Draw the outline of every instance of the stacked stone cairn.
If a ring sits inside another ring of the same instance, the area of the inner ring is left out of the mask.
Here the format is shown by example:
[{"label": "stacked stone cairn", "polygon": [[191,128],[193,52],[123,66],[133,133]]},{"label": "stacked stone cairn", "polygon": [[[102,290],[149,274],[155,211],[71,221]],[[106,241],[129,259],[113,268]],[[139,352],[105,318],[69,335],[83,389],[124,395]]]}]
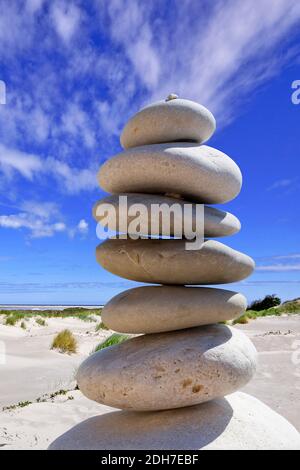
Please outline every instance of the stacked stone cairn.
[{"label": "stacked stone cairn", "polygon": [[[191,406],[233,393],[250,381],[256,367],[256,350],[248,338],[239,330],[228,326],[224,322],[237,318],[246,310],[246,299],[242,294],[222,289],[190,286],[222,284],[239,281],[250,275],[255,267],[250,257],[208,237],[219,237],[233,234],[239,231],[241,222],[233,215],[207,205],[204,209],[204,242],[198,250],[186,249],[186,239],[170,238],[166,240],[163,224],[159,224],[159,238],[108,239],[97,247],[97,261],[108,271],[123,278],[154,285],[130,289],[114,297],[103,309],[102,318],[107,327],[119,332],[139,335],[120,344],[103,350],[89,357],[81,366],[78,373],[79,389],[89,398],[105,405],[128,410],[163,410]],[[215,132],[215,119],[207,109],[197,103],[170,95],[167,99],[144,108],[129,120],[121,135],[122,152],[106,162],[99,172],[100,186],[112,195],[97,203],[94,209],[95,217],[101,204],[111,203],[120,217],[126,217],[128,222],[133,222],[130,215],[120,213],[119,195],[127,196],[128,207],[140,203],[150,208],[151,204],[213,204],[224,203],[233,199],[240,191],[242,183],[241,173],[235,162],[219,150],[201,144]],[[142,220],[143,232],[150,230],[149,210]]]},{"label": "stacked stone cairn", "polygon": [[[110,238],[97,247],[97,260],[105,269],[124,278],[153,285],[129,289],[113,298],[103,309],[102,319],[108,327],[119,332],[135,335],[124,342],[101,350],[91,355],[81,364],[77,376],[79,388],[86,397],[106,406],[99,407],[99,414],[75,426],[53,442],[50,449],[251,449],[300,449],[299,433],[284,419],[255,398],[237,391],[251,379],[256,367],[256,350],[248,338],[238,329],[223,324],[242,315],[246,307],[246,297],[236,292],[203,286],[241,281],[252,273],[255,264],[251,258],[211,238],[232,235],[240,230],[240,221],[234,215],[209,206],[233,200],[241,189],[242,177],[238,167],[226,154],[202,144],[215,132],[215,119],[209,111],[199,104],[170,95],[167,99],[144,108],[129,120],[122,133],[121,141],[124,151],[105,163],[99,173],[100,186],[111,195],[98,202],[94,209],[95,219],[112,230],[116,230],[115,221],[108,217],[103,221],[101,208],[108,203],[115,208],[117,215],[128,222],[129,238]],[[187,236],[177,237],[175,218],[169,228],[159,223],[153,233],[152,211],[142,211],[139,221],[139,230],[134,229],[135,211],[130,211],[142,203],[148,209],[154,204],[164,204],[170,208],[175,204],[192,204],[191,225],[195,230],[196,204],[201,204],[205,240],[196,250],[186,249]],[[127,196],[127,212],[120,203],[120,195]],[[115,411],[108,407],[117,408],[130,411]]]}]

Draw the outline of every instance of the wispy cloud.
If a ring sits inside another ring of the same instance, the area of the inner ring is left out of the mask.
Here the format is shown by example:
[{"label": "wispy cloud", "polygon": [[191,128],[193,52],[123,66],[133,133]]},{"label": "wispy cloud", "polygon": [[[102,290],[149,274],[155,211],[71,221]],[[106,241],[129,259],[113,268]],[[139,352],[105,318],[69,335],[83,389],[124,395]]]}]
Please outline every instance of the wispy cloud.
[{"label": "wispy cloud", "polygon": [[77,235],[81,235],[81,237],[85,237],[88,233],[89,229],[89,225],[85,219],[81,219],[78,224],[74,227],[70,229],[69,229],[68,233],[71,238],[73,238]]},{"label": "wispy cloud", "polygon": [[55,292],[59,290],[64,290],[84,289],[82,290],[91,289],[97,289],[106,288],[110,289],[121,288],[125,288],[129,286],[134,286],[137,284],[131,281],[109,282],[87,282],[83,281],[73,282],[44,283],[32,282],[14,282],[16,283],[8,282],[0,282],[0,292],[7,293],[24,293],[31,292],[35,293],[40,292]]},{"label": "wispy cloud", "polygon": [[256,271],[270,272],[299,272],[300,270],[300,264],[287,264],[279,263],[281,264],[268,265],[258,266],[256,267]]},{"label": "wispy cloud", "polygon": [[86,234],[88,231],[88,223],[84,220],[86,219],[81,219],[78,224],[77,227],[78,231],[82,234]]},{"label": "wispy cloud", "polygon": [[267,188],[267,191],[272,191],[272,190],[289,188],[296,183],[298,178],[289,178],[291,179],[285,178],[287,179],[282,179],[275,181],[272,185]]},{"label": "wispy cloud", "polygon": [[[95,175],[101,161],[119,150],[118,135],[127,118],[143,105],[157,99],[162,99],[171,92],[177,92],[180,96],[196,100],[211,108],[220,124],[236,118],[241,110],[241,104],[261,85],[294,60],[300,50],[292,45],[300,20],[300,2],[296,0],[218,0],[212,1],[174,0],[171,5],[163,0],[148,2],[141,0],[94,0],[90,2],[58,0],[29,0],[22,2],[0,0],[0,57],[5,65],[1,78],[7,83],[7,104],[0,107],[0,182],[7,191],[17,193],[19,177],[35,185],[35,192],[43,196],[44,187],[71,195],[97,188]],[[269,189],[289,189],[292,180],[288,177],[272,184]]]},{"label": "wispy cloud", "polygon": [[75,194],[83,190],[92,190],[97,187],[96,176],[96,168],[85,168],[81,169],[69,166],[67,163],[60,161],[52,157],[41,157],[17,150],[8,148],[0,144],[0,169],[7,178],[11,180],[15,173],[19,174],[23,177],[31,181],[37,177],[44,174],[57,180],[60,185],[61,190],[71,194]]},{"label": "wispy cloud", "polygon": [[245,286],[267,285],[270,285],[275,284],[273,285],[280,284],[300,284],[300,280],[296,280],[290,279],[292,280],[282,279],[268,279],[266,280],[258,280],[246,281],[242,281],[238,284]]},{"label": "wispy cloud", "polygon": [[32,180],[34,175],[38,172],[42,171],[43,167],[42,163],[39,157],[35,155],[30,154],[26,154],[17,150],[10,149],[0,144],[0,169],[7,177],[11,176],[13,172],[17,172],[27,179]]},{"label": "wispy cloud", "polygon": [[76,5],[66,1],[61,0],[57,0],[52,3],[52,10],[51,8],[52,18],[55,29],[57,33],[64,42],[69,43],[74,35],[78,28],[80,23],[80,19],[83,13]]},{"label": "wispy cloud", "polygon": [[18,230],[25,229],[30,238],[39,238],[52,237],[56,234],[60,233],[64,233],[72,238],[76,235],[86,235],[88,232],[88,223],[82,218],[75,227],[69,227],[66,223],[59,207],[56,203],[50,202],[43,202],[31,200],[21,202],[21,206],[15,208],[20,210],[12,214],[0,214],[0,228]]},{"label": "wispy cloud", "polygon": [[299,262],[300,258],[300,253],[293,253],[291,254],[284,254],[276,255],[268,257],[261,257],[256,260],[257,262],[256,271],[265,272],[272,272],[276,273],[285,272],[300,272],[300,266]]},{"label": "wispy cloud", "polygon": [[[200,3],[189,0],[175,0],[170,8],[164,0],[149,3],[141,0],[95,0],[89,3],[60,0],[28,0],[23,6],[13,1],[6,3],[0,18],[0,56],[10,52],[7,64],[11,67],[8,86],[8,106],[0,108],[0,137],[6,146],[17,148],[24,142],[41,146],[58,159],[72,161],[74,155],[82,154],[95,161],[95,148],[105,156],[110,154],[107,144],[112,136],[116,147],[116,138],[129,115],[142,105],[156,99],[161,99],[173,91],[184,97],[199,101],[211,108],[220,123],[239,115],[239,106],[249,94],[295,58],[299,50],[290,45],[300,20],[300,4],[298,0],[261,0],[254,4],[253,0],[204,0]],[[32,59],[27,74],[18,60],[20,52],[26,52]],[[32,51],[33,44],[39,44],[38,55]],[[55,60],[44,61],[45,56]],[[72,47],[61,47],[62,43]],[[62,78],[60,68],[64,73]]]},{"label": "wispy cloud", "polygon": [[[151,7],[146,2],[113,0],[108,3],[100,2],[99,15],[103,16],[103,11],[108,10],[111,39],[122,46],[132,64],[135,74],[149,91],[145,99],[163,97],[171,91],[176,91],[182,96],[198,100],[209,106],[219,117],[233,115],[236,105],[253,89],[276,74],[290,57],[297,52],[287,47],[284,53],[274,55],[273,51],[295,32],[300,19],[300,3],[296,0],[262,0],[254,4],[252,0],[217,0],[213,2],[202,1],[201,6],[201,15],[199,15],[199,3],[185,0],[176,3],[172,9],[166,9],[161,2],[152,3]],[[160,21],[160,11],[167,13],[168,21]],[[146,56],[150,58],[145,69],[142,62]]]},{"label": "wispy cloud", "polygon": [[61,222],[49,223],[48,219],[43,218],[36,215],[25,212],[22,213],[6,215],[0,215],[0,227],[4,228],[15,229],[19,229],[24,228],[29,230],[32,238],[52,237],[55,233],[60,232],[64,232],[66,229],[65,223]]}]

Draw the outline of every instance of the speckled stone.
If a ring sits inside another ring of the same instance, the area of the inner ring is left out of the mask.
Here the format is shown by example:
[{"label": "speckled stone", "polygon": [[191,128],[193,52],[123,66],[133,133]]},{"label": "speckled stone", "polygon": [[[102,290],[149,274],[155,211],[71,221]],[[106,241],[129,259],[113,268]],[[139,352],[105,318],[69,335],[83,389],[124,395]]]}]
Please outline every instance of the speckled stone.
[{"label": "speckled stone", "polygon": [[256,350],[247,337],[237,329],[222,325],[213,325],[173,332],[139,336],[128,340],[120,344],[101,350],[87,358],[80,367],[77,374],[78,387],[87,398],[106,405],[122,409],[143,410],[162,410],[194,405],[231,393],[242,387],[251,379],[256,367]]},{"label": "speckled stone", "polygon": [[156,144],[134,148],[123,152],[108,160],[101,168],[98,174],[99,185],[108,193],[127,193],[174,194],[199,203],[215,204],[229,201],[235,198],[240,191],[242,183],[242,175],[236,163],[225,154],[220,151],[207,146],[183,142],[168,144]]},{"label": "speckled stone", "polygon": [[125,149],[143,145],[176,141],[193,141],[198,143],[202,143],[210,138],[216,129],[216,123],[214,117],[210,111],[203,106],[199,104],[189,100],[177,98],[174,94],[171,99],[154,103],[144,108],[132,117],[125,126],[121,135],[121,144]]}]

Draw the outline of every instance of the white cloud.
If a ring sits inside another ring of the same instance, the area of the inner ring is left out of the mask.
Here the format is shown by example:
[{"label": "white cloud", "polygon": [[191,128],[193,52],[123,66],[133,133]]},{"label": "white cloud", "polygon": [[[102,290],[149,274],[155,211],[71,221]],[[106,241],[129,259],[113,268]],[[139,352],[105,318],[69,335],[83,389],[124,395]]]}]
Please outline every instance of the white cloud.
[{"label": "white cloud", "polygon": [[[110,23],[110,33],[113,43],[122,46],[133,66],[133,70],[148,93],[144,94],[142,101],[147,102],[165,97],[171,92],[176,92],[181,96],[199,101],[207,106],[216,114],[219,121],[231,118],[235,115],[236,107],[254,89],[278,72],[287,60],[291,60],[297,55],[298,49],[284,48],[278,54],[277,47],[281,46],[291,38],[300,20],[300,4],[298,0],[261,0],[257,2],[250,0],[221,0],[197,2],[186,0],[174,2],[173,9],[166,9],[163,2],[153,2],[113,0],[98,2],[100,19],[106,10]],[[160,9],[164,12],[165,17],[160,17]]]},{"label": "white cloud", "polygon": [[300,271],[300,266],[299,262],[300,258],[300,253],[292,253],[290,254],[286,254],[276,255],[268,257],[262,257],[256,260],[262,264],[256,266],[256,271],[269,272],[296,272]]},{"label": "white cloud", "polygon": [[135,72],[143,84],[150,90],[158,85],[160,70],[160,58],[154,44],[154,40],[148,16],[148,12],[152,9],[149,4],[143,4],[135,0],[130,1],[110,0],[111,1],[102,3],[101,7],[106,6],[110,20],[110,31],[112,38],[115,42],[123,47],[125,53],[132,64]]},{"label": "white cloud", "polygon": [[300,271],[300,264],[282,264],[284,263],[280,264],[268,265],[262,266],[258,266],[256,267],[256,271],[273,272],[292,272],[296,271],[296,272]]},{"label": "white cloud", "polygon": [[10,179],[16,171],[25,178],[31,181],[39,175],[45,174],[57,180],[60,184],[60,189],[71,194],[78,193],[83,190],[93,190],[97,187],[96,174],[96,168],[86,168],[82,169],[70,167],[67,163],[58,160],[52,157],[47,157],[43,159],[36,155],[29,154],[13,149],[8,148],[0,144],[0,169],[6,178]]},{"label": "white cloud", "polygon": [[81,13],[80,9],[75,5],[69,2],[61,1],[55,1],[52,6],[52,17],[55,29],[57,33],[60,37],[65,43],[69,43],[78,29],[80,21]]},{"label": "white cloud", "polygon": [[161,37],[161,42],[166,41],[166,47],[162,48],[163,54],[160,59],[165,68],[161,83],[165,84],[158,90],[153,90],[155,96],[162,92],[165,96],[171,91],[177,92],[182,96],[192,98],[204,103],[216,113],[218,118],[229,117],[242,97],[247,99],[247,94],[278,71],[285,59],[284,54],[276,55],[276,48],[281,41],[285,40],[295,26],[299,23],[300,15],[300,3],[296,0],[261,0],[254,4],[253,0],[233,0],[229,1],[219,0],[214,3],[207,15],[202,15],[200,21],[194,21],[193,12],[190,2],[185,2],[186,8],[182,13],[184,26],[177,31],[176,25],[171,31]]},{"label": "white cloud", "polygon": [[293,253],[295,254],[283,255],[278,255],[273,257],[273,259],[277,259],[278,261],[278,259],[295,260],[300,259],[300,253]]},{"label": "white cloud", "polygon": [[82,110],[79,105],[75,103],[71,103],[63,114],[61,118],[63,131],[64,131],[72,135],[83,139],[85,144],[88,148],[92,148],[95,144],[95,136],[93,131],[90,125],[90,119],[87,113]]},{"label": "white cloud", "polygon": [[5,228],[15,229],[19,229],[24,228],[29,230],[32,238],[36,238],[49,237],[53,236],[57,232],[61,232],[66,230],[66,225],[62,222],[50,223],[47,218],[37,216],[37,215],[26,212],[22,212],[17,214],[4,215],[0,215],[0,227]]},{"label": "white cloud", "polygon": [[21,210],[31,214],[47,220],[52,217],[60,217],[60,211],[59,207],[57,203],[49,202],[42,202],[31,200],[26,200],[28,201],[23,201],[20,206]]},{"label": "white cloud", "polygon": [[44,0],[26,0],[26,8],[28,12],[32,14],[36,14],[42,7],[44,3]]},{"label": "white cloud", "polygon": [[63,162],[57,160],[51,157],[46,160],[46,167],[50,174],[55,178],[61,183],[61,188],[67,192],[71,194],[78,193],[83,190],[93,190],[97,187],[96,174],[96,169],[91,169],[87,168],[83,169],[74,168]]},{"label": "white cloud", "polygon": [[80,233],[85,234],[88,232],[88,223],[83,219],[82,218],[78,224],[77,228]]},{"label": "white cloud", "polygon": [[52,237],[56,233],[61,232],[65,232],[67,228],[66,224],[63,222],[61,213],[57,204],[52,202],[43,202],[32,200],[26,200],[21,203],[20,208],[21,212],[15,214],[5,215],[0,215],[0,227],[14,229],[27,229],[30,233],[30,237],[33,238]]},{"label": "white cloud", "polygon": [[42,163],[39,157],[13,149],[10,149],[0,144],[0,168],[6,176],[10,176],[13,171],[17,171],[24,177],[30,180],[32,180],[35,173],[42,171]]},{"label": "white cloud", "polygon": [[28,230],[30,234],[30,238],[36,238],[51,237],[58,233],[64,232],[71,238],[78,234],[83,235],[87,235],[89,226],[85,219],[81,219],[77,225],[73,228],[67,226],[63,219],[59,206],[55,203],[51,202],[41,202],[39,201],[30,200],[22,202],[21,207],[15,207],[15,209],[19,209],[19,213],[0,215],[0,227],[8,229],[24,229]]},{"label": "white cloud", "polygon": [[267,191],[271,191],[277,189],[284,188],[288,188],[292,186],[297,180],[297,178],[292,178],[294,179],[281,179],[277,181],[275,181],[272,185],[267,188]]}]

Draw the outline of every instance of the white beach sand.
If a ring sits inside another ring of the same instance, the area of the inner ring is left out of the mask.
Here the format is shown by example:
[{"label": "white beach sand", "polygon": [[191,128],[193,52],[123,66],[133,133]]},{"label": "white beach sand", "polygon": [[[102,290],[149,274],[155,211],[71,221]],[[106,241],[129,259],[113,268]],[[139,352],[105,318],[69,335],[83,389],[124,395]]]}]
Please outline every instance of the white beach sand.
[{"label": "white beach sand", "polygon": [[[18,326],[7,326],[3,324],[3,317],[0,326],[0,340],[5,347],[4,364],[0,364],[0,408],[23,401],[33,401],[45,393],[57,391],[62,388],[74,388],[74,378],[77,368],[84,358],[92,352],[96,345],[112,333],[106,330],[94,331],[101,317],[94,317],[98,321],[92,322],[83,321],[72,317],[64,318],[46,318],[47,327],[39,326],[33,317],[26,320],[26,331]],[[66,328],[72,331],[78,342],[78,353],[71,355],[65,354],[49,349],[55,335]]]},{"label": "white beach sand", "polygon": [[[71,389],[75,386],[74,372],[83,359],[93,350],[95,346],[112,333],[108,331],[95,332],[96,323],[90,323],[72,318],[65,319],[47,319],[48,327],[37,326],[32,318],[28,321],[29,327],[25,332],[20,327],[0,326],[0,340],[5,342],[7,356],[6,364],[0,365],[0,407],[16,404],[21,401],[33,401],[45,393],[53,392],[62,388]],[[261,318],[239,327],[251,338],[259,352],[259,365],[256,375],[243,391],[258,398],[289,420],[300,431],[300,408],[299,404],[300,388],[300,360],[297,364],[297,343],[300,350],[300,315],[289,316]],[[52,399],[48,397],[46,402],[34,403],[24,407],[0,412],[0,449],[46,449],[53,440],[75,425],[88,418],[113,410],[84,398],[79,390],[72,390],[65,395],[59,395]],[[79,354],[69,356],[50,350],[50,344],[55,334],[67,327],[72,330],[79,342]]]}]

